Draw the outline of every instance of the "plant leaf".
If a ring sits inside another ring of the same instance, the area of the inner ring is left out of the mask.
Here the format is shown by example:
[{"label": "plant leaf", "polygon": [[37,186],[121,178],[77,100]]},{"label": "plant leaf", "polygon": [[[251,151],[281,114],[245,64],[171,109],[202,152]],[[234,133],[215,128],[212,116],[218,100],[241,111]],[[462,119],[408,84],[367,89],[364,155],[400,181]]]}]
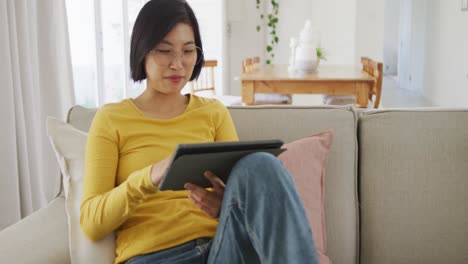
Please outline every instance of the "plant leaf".
[{"label": "plant leaf", "polygon": [[325,55],[325,53],[323,49],[321,48],[316,48],[316,50],[317,58],[321,60],[325,60],[326,61],[327,59]]}]

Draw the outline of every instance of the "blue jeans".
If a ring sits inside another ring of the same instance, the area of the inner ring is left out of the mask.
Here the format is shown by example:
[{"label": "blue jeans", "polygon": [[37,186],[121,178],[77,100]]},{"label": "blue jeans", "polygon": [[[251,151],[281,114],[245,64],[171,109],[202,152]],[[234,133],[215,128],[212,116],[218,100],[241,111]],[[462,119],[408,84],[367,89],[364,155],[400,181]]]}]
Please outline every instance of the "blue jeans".
[{"label": "blue jeans", "polygon": [[225,190],[219,222],[215,236],[212,240],[206,239],[198,239],[173,248],[136,257],[129,260],[126,264],[155,264],[170,263],[179,264],[200,263],[247,264],[260,263],[317,264],[318,260],[311,230],[304,208],[298,195],[292,178],[279,160],[269,153],[255,153],[247,156],[238,161],[232,170]]}]

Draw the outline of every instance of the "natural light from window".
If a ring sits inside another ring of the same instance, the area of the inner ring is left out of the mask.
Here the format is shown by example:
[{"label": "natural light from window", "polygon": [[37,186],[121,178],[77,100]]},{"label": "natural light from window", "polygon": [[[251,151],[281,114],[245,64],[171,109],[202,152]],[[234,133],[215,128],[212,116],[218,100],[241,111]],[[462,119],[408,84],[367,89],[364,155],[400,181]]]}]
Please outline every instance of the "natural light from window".
[{"label": "natural light from window", "polygon": [[[99,107],[106,103],[119,101],[125,98],[133,98],[139,95],[144,89],[146,83],[133,83],[129,77],[129,52],[131,32],[138,12],[148,0],[66,0],[67,8],[69,32],[73,67],[75,96],[77,104],[87,107]],[[205,55],[205,59],[217,59],[219,66],[222,56],[222,3],[218,0],[189,0],[188,2],[192,7],[198,19],[200,26]],[[218,70],[216,77],[221,84],[221,75]],[[189,92],[188,89],[184,89],[183,93]]]}]

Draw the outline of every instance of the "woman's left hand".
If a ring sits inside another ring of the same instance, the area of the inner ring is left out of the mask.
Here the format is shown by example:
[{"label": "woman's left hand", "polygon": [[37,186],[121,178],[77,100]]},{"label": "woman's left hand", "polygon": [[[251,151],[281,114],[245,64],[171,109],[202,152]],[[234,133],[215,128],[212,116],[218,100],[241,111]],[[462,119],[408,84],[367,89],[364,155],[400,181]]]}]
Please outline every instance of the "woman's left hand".
[{"label": "woman's left hand", "polygon": [[210,217],[215,218],[219,217],[223,197],[225,188],[225,184],[215,174],[210,171],[205,171],[204,176],[213,184],[213,190],[211,191],[205,189],[196,185],[190,183],[186,183],[183,187],[189,191],[189,198],[195,206],[199,208]]}]

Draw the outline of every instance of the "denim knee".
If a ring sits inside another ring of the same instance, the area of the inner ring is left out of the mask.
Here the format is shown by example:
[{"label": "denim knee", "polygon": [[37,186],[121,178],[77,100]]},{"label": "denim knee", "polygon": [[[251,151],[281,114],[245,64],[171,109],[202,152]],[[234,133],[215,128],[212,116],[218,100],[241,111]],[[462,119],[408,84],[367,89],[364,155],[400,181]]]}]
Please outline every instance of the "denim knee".
[{"label": "denim knee", "polygon": [[[267,183],[271,184],[276,181],[277,182],[278,178],[284,178],[289,176],[287,172],[280,161],[273,155],[269,153],[263,152],[257,152],[248,155],[239,160],[235,165],[232,170],[229,179],[229,181],[237,182],[241,183],[252,182],[256,184]],[[280,179],[281,181],[285,179]]]},{"label": "denim knee", "polygon": [[272,162],[274,163],[278,161],[276,157],[273,155],[269,153],[265,152],[255,152],[245,156],[238,161],[238,164],[242,164],[242,166],[257,165],[260,163],[268,163]]}]

